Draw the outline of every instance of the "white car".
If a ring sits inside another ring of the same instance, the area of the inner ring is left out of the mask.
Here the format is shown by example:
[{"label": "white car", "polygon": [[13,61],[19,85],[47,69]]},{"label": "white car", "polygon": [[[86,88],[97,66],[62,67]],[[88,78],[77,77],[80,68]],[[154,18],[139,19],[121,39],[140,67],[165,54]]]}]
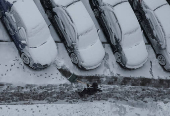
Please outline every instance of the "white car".
[{"label": "white car", "polygon": [[105,51],[100,40],[95,26],[90,16],[82,2],[79,0],[40,0],[41,3],[48,17],[56,30],[60,37],[64,42],[67,50],[70,56],[72,62],[77,65],[81,68],[89,70],[89,69],[93,69],[99,66],[101,63],[105,55]]},{"label": "white car", "polygon": [[0,3],[0,15],[3,22],[6,28],[14,42],[19,52],[24,63],[34,69],[42,69],[47,67],[52,63],[53,63],[57,55],[57,48],[55,43],[51,35],[48,27],[46,23],[35,4],[32,0],[1,0]]},{"label": "white car", "polygon": [[142,32],[140,26],[136,17],[128,1],[126,0],[89,0],[89,2],[94,13],[106,36],[106,37],[111,44],[115,55],[116,61],[122,65],[123,67],[131,69],[135,69],[140,67],[144,65],[148,58],[148,54],[144,41]]},{"label": "white car", "polygon": [[134,10],[136,15],[138,18],[141,25],[145,31],[147,35],[149,40],[151,43],[153,47],[160,65],[165,69],[165,70],[170,71],[170,7],[166,0],[130,0],[130,2]]}]

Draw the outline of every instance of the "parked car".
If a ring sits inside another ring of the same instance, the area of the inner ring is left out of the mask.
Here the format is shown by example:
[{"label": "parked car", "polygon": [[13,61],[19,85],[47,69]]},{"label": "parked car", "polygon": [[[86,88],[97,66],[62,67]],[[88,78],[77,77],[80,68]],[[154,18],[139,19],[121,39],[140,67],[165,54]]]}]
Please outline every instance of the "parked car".
[{"label": "parked car", "polygon": [[91,18],[82,2],[79,0],[40,0],[41,3],[49,19],[53,25],[60,37],[64,42],[72,62],[77,65],[81,68],[86,70],[93,69],[99,66],[101,63],[105,55],[105,51],[102,45],[100,40],[95,26]]},{"label": "parked car", "polygon": [[55,43],[51,35],[47,25],[45,21],[40,13],[33,0],[0,0],[0,17],[2,21],[10,35],[16,46],[24,63],[34,69],[42,69],[47,67],[55,60],[57,53],[57,48]]},{"label": "parked car", "polygon": [[167,71],[170,71],[170,7],[166,0],[130,0],[130,2],[140,23],[141,25],[145,31],[152,45],[155,52],[160,65],[164,67]]},{"label": "parked car", "polygon": [[170,5],[170,0],[168,0],[167,1]]},{"label": "parked car", "polygon": [[89,2],[94,13],[94,14],[103,30],[106,36],[106,37],[111,44],[117,62],[121,64],[123,67],[131,69],[135,69],[140,67],[144,65],[148,58],[148,54],[143,38],[143,34],[141,30],[140,26],[134,13],[130,5],[127,0],[89,0]]}]

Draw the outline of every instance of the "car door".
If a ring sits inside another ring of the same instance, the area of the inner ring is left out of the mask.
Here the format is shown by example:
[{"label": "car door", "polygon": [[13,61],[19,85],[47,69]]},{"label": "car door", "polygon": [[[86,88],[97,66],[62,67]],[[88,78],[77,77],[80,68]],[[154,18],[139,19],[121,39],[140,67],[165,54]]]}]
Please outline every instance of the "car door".
[{"label": "car door", "polygon": [[109,9],[110,6],[107,6],[103,7],[104,11],[104,15],[103,13],[102,17],[105,22],[106,24],[107,22],[107,25],[110,31],[111,36],[110,39],[112,44],[115,45],[117,44],[116,41],[119,42],[121,41],[121,30],[119,24],[119,23],[114,12],[114,9],[113,11],[110,7]]},{"label": "car door", "polygon": [[27,44],[26,45],[27,39],[27,37],[26,32],[24,28],[21,20],[18,14],[15,10],[16,9],[11,8],[11,12],[10,13],[12,18],[15,22],[15,27],[16,25],[15,29],[16,27],[17,32],[15,36],[16,37],[17,45],[21,51],[22,50],[23,50]]},{"label": "car door", "polygon": [[55,10],[55,13],[56,11],[58,16],[55,16],[56,20],[58,20],[58,22],[60,26],[60,27],[62,30],[63,35],[64,35],[66,40],[67,46],[71,47],[72,45],[72,43],[76,43],[77,36],[75,28],[73,23],[70,18],[72,17],[68,16],[68,14],[66,10],[67,9],[61,8],[59,8]]},{"label": "car door", "polygon": [[159,46],[163,48],[165,48],[165,41],[163,33],[160,25],[153,11],[152,10],[148,10],[148,14],[149,16],[148,17],[151,24],[152,29],[156,40]]}]

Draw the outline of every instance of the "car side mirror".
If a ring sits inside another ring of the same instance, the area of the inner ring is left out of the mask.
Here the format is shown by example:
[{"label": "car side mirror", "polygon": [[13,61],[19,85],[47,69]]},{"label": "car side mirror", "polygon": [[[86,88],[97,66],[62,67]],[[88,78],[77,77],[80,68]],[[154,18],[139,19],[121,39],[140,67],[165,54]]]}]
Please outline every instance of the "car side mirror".
[{"label": "car side mirror", "polygon": [[22,44],[26,44],[26,41],[24,40],[21,41]]}]

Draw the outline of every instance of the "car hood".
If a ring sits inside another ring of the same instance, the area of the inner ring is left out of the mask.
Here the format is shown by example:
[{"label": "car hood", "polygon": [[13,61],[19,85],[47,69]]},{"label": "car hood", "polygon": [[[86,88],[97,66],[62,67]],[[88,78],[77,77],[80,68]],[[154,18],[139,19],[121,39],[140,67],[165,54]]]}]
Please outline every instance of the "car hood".
[{"label": "car hood", "polygon": [[103,59],[105,55],[105,51],[102,45],[100,40],[98,39],[94,44],[90,46],[85,49],[80,49],[78,50],[81,58],[82,59],[82,63],[80,64],[84,67],[89,67],[87,68],[92,67],[93,67],[97,65],[102,62]]},{"label": "car hood", "polygon": [[127,62],[126,61],[126,66],[129,67],[133,68],[134,67],[136,68],[141,66],[146,61],[148,57],[148,53],[144,42],[143,39],[141,42],[129,48],[127,48],[123,49]]},{"label": "car hood", "polygon": [[36,63],[40,63],[41,65],[50,64],[55,60],[57,54],[57,50],[56,45],[52,37],[50,35],[49,38],[48,37],[47,42],[38,47],[34,48],[30,48],[29,51],[30,54],[35,64]]}]

